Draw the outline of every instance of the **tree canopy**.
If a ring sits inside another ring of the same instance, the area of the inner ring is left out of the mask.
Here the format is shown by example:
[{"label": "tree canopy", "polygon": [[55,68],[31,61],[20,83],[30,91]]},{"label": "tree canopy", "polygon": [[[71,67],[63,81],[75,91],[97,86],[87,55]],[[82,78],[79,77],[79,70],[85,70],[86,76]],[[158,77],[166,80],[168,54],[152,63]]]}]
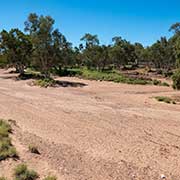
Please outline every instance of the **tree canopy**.
[{"label": "tree canopy", "polygon": [[45,77],[49,77],[53,68],[61,70],[62,68],[73,67],[85,67],[102,71],[110,68],[121,69],[127,66],[149,66],[166,71],[180,66],[180,23],[176,23],[171,26],[170,29],[173,33],[172,37],[168,39],[166,37],[162,37],[149,47],[145,47],[140,43],[136,42],[134,44],[119,36],[113,37],[112,39],[112,43],[107,45],[101,44],[98,35],[87,33],[80,39],[82,42],[78,47],[74,47],[59,30],[54,28],[55,20],[50,16],[38,15],[32,12],[28,17],[24,24],[25,25],[24,32],[23,32],[18,29],[11,29],[8,33],[6,30],[2,30],[0,34],[0,59],[7,58],[7,62],[8,66],[15,67],[18,72],[24,73],[25,68],[32,67],[41,72]]}]

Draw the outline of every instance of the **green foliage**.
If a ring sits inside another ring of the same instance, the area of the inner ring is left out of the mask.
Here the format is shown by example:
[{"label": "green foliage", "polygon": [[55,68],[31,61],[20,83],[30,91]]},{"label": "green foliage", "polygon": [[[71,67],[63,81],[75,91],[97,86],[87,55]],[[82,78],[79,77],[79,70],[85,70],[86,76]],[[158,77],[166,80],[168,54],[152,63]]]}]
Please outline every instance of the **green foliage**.
[{"label": "green foliage", "polygon": [[111,40],[114,42],[113,46],[110,47],[109,50],[110,57],[112,62],[118,69],[122,66],[124,67],[126,65],[130,64],[134,64],[138,63],[136,61],[137,57],[136,55],[135,46],[131,44],[131,43],[120,37],[115,37]]},{"label": "green foliage", "polygon": [[43,78],[45,79],[40,79],[35,81],[34,84],[34,85],[46,88],[48,87],[52,87],[56,86],[56,81],[50,78]]},{"label": "green foliage", "polygon": [[161,81],[159,80],[155,80],[157,79],[153,80],[153,85],[160,85],[161,83]]},{"label": "green foliage", "polygon": [[162,86],[170,87],[170,85],[166,82],[162,82],[161,85]]},{"label": "green foliage", "polygon": [[10,125],[3,120],[1,118],[0,123],[0,137],[3,136],[7,137],[9,134],[10,133],[12,132],[12,129]]},{"label": "green foliage", "polygon": [[27,166],[25,164],[21,164],[17,166],[14,171],[15,180],[36,180],[38,178],[38,174],[36,172],[32,170],[28,170]]},{"label": "green foliage", "polygon": [[180,69],[176,71],[175,71],[172,77],[173,83],[173,88],[177,90],[180,90]]},{"label": "green foliage", "polygon": [[0,180],[6,180],[8,179],[4,177],[0,177]]},{"label": "green foliage", "polygon": [[52,73],[59,76],[67,76],[71,77],[74,76],[78,76],[79,74],[79,77],[82,73],[81,69],[77,68],[70,68],[72,69],[68,68],[69,69],[65,68],[62,68],[60,69],[56,67],[53,69],[52,68]]},{"label": "green foliage", "polygon": [[176,59],[175,59],[173,46],[165,37],[161,37],[161,39],[159,40],[151,46],[149,50],[150,52],[150,58],[155,67],[155,68],[160,69],[167,69],[174,67]]},{"label": "green foliage", "polygon": [[55,176],[47,176],[47,177],[43,179],[45,180],[57,180],[57,177]]},{"label": "green foliage", "polygon": [[4,30],[0,33],[0,47],[7,59],[9,65],[16,68],[16,71],[22,74],[24,73],[24,69],[29,65],[29,60],[32,50],[32,45],[28,35],[25,35],[24,33],[17,29],[12,29],[8,32]]},{"label": "green foliage", "polygon": [[58,28],[54,30],[53,26],[55,22],[53,18],[49,16],[38,16],[37,14],[31,13],[25,23],[25,31],[29,33],[30,38],[34,48],[32,56],[33,60],[32,64],[43,74],[47,77],[49,78],[51,68],[57,65],[61,66],[61,64],[66,64],[66,63],[70,64],[69,61],[71,54],[71,45],[66,39],[59,31]]},{"label": "green foliage", "polygon": [[114,71],[106,72],[102,72],[93,70],[83,69],[81,74],[81,78],[82,77],[86,79],[94,80],[107,81],[112,81],[118,83],[136,84],[138,84],[143,85],[150,84],[150,82],[142,79],[135,79],[126,77],[120,73],[115,71],[113,72]]},{"label": "green foliage", "polygon": [[86,44],[86,48],[88,48],[99,45],[99,40],[97,35],[92,35],[88,33],[86,33],[81,39],[82,42],[83,40]]},{"label": "green foliage", "polygon": [[173,103],[171,104],[176,104],[176,102],[172,99],[168,97],[162,96],[158,96],[154,98],[158,101],[163,102],[170,104]]},{"label": "green foliage", "polygon": [[12,130],[9,124],[8,125],[5,121],[1,120],[0,121],[0,161],[4,160],[8,158],[13,158],[17,157],[17,153],[15,148],[12,145],[11,140],[9,136],[9,134]]},{"label": "green foliage", "polygon": [[[54,19],[50,16],[38,15],[32,12],[25,23],[25,28],[26,34],[17,29],[13,29],[8,32],[4,30],[0,33],[0,67],[4,67],[6,65],[16,68],[17,71],[24,75],[19,77],[21,79],[26,79],[30,77],[37,78],[46,78],[49,80],[40,80],[36,83],[43,87],[47,87],[55,84],[51,81],[49,81],[52,72],[61,75],[61,76],[67,74],[71,76],[75,75],[67,73],[74,73],[74,71],[66,71],[66,69],[87,67],[89,69],[94,69],[101,72],[101,74],[91,75],[85,73],[85,75],[93,79],[103,79],[119,82],[123,82],[135,84],[151,84],[169,86],[167,84],[156,81],[152,82],[146,82],[146,80],[123,77],[114,73],[108,75],[102,74],[105,69],[130,70],[137,68],[138,66],[143,67],[155,68],[164,75],[169,76],[169,74],[175,66],[175,61],[178,68],[180,65],[180,23],[177,23],[171,26],[170,30],[174,32],[174,36],[169,39],[162,37],[156,42],[152,46],[146,47],[139,43],[132,44],[132,43],[120,37],[116,37],[112,38],[112,44],[106,45],[101,45],[97,35],[94,35],[87,33],[81,38],[82,44],[73,48],[71,43],[69,43],[63,34],[58,29],[54,29]],[[32,67],[42,75],[36,75],[24,73],[24,70],[30,67]]]},{"label": "green foliage", "polygon": [[160,80],[155,79],[152,81],[153,85],[160,86],[164,86],[169,87],[170,85],[169,84],[165,82],[161,82]]},{"label": "green foliage", "polygon": [[7,56],[3,54],[4,55],[0,55],[0,68],[5,68],[6,67],[8,63],[7,58]]},{"label": "green foliage", "polygon": [[37,146],[33,145],[29,145],[28,148],[30,152],[36,154],[40,154]]}]

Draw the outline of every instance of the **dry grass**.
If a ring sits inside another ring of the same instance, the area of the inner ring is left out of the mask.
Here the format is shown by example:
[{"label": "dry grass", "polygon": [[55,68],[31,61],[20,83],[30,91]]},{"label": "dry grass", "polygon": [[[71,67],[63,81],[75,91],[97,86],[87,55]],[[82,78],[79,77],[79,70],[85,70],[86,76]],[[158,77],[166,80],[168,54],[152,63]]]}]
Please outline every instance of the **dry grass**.
[{"label": "dry grass", "polygon": [[12,130],[9,124],[4,121],[5,120],[0,120],[0,161],[4,160],[8,158],[13,158],[17,157],[17,153],[15,148],[13,146],[11,142],[11,138],[9,137],[9,133],[10,134]]}]

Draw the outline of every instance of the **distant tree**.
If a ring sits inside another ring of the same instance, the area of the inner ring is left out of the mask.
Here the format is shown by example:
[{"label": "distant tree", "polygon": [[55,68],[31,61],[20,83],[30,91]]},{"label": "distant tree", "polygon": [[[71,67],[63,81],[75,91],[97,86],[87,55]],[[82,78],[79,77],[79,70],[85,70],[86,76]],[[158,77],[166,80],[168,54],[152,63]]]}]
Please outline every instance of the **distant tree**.
[{"label": "distant tree", "polygon": [[180,69],[180,36],[178,37],[177,37],[175,42],[174,45],[174,50],[176,61],[175,65],[177,66],[175,67]]},{"label": "distant tree", "polygon": [[54,60],[56,66],[58,66],[60,68],[69,66],[74,64],[73,59],[73,55],[72,44],[68,42],[65,36],[57,30],[55,30],[52,34],[53,47],[55,56]]},{"label": "distant tree", "polygon": [[111,56],[110,54],[112,60],[116,67],[120,68],[121,66],[125,67],[124,66],[129,64],[136,63],[136,59],[137,59],[135,51],[135,47],[129,42],[125,40],[120,37],[114,37],[112,40],[114,43],[112,47],[111,48],[110,52]]},{"label": "distant tree", "polygon": [[17,29],[12,29],[8,32],[4,30],[0,33],[0,46],[1,50],[7,57],[7,59],[9,66],[15,67],[17,72],[18,72],[21,74],[25,73],[24,72],[24,70],[29,64],[29,62],[32,51],[32,44],[28,35],[25,35],[24,33]]},{"label": "distant tree", "polygon": [[134,45],[136,57],[136,64],[140,64],[140,63],[144,62],[144,55],[143,57],[144,53],[144,48],[142,44],[140,43],[135,43]]},{"label": "distant tree", "polygon": [[103,45],[101,46],[93,46],[93,48],[91,48],[91,52],[93,67],[95,67],[97,70],[102,71],[103,71],[108,64],[109,62],[108,63],[109,59],[109,50],[108,48],[110,47]]},{"label": "distant tree", "polygon": [[175,59],[176,57],[176,62],[175,64],[177,68],[180,68],[180,23],[176,23],[172,25],[170,29],[171,32],[172,30],[174,34],[173,37],[169,38],[171,39],[169,40],[174,51]]},{"label": "distant tree", "polygon": [[100,50],[100,54],[99,63],[98,62],[99,69],[103,71],[104,70],[106,66],[110,65],[111,61],[110,60],[110,53],[109,55],[110,46],[102,45]]},{"label": "distant tree", "polygon": [[99,69],[98,68],[98,63],[100,56],[101,47],[99,45],[99,40],[97,35],[86,34],[81,38],[82,39],[80,40],[85,42],[85,49],[83,45],[81,45],[83,56],[83,60],[85,65],[89,68],[91,67]]},{"label": "distant tree", "polygon": [[73,55],[74,61],[74,65],[79,67],[83,66],[83,56],[81,47],[74,47],[73,53],[74,51]]},{"label": "distant tree", "polygon": [[34,64],[38,69],[45,77],[49,77],[50,75],[50,71],[53,67],[57,65],[61,66],[63,64],[69,64],[68,59],[69,61],[69,57],[68,57],[71,45],[67,41],[65,37],[56,29],[54,30],[53,26],[55,22],[50,16],[39,16],[33,13],[29,15],[28,19],[25,23],[25,30],[27,33],[28,31],[31,38],[33,45],[33,56]]},{"label": "distant tree", "polygon": [[178,22],[174,24],[170,27],[169,31],[171,31],[175,34],[176,34],[180,35],[180,23]]},{"label": "distant tree", "polygon": [[84,41],[86,45],[86,48],[90,48],[90,47],[99,45],[99,40],[97,35],[92,35],[88,33],[86,33],[81,39],[81,41]]},{"label": "distant tree", "polygon": [[173,67],[175,63],[175,59],[173,47],[172,46],[165,37],[162,37],[161,39],[156,42],[156,43],[152,45],[150,49],[151,53],[151,58],[153,63],[155,67],[155,68],[168,70]]}]

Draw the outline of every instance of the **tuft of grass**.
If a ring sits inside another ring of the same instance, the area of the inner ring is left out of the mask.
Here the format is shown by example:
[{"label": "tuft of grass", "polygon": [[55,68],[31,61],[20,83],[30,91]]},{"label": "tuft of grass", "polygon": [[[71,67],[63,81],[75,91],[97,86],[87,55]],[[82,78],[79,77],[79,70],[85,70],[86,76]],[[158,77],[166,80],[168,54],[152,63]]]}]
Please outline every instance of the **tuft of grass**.
[{"label": "tuft of grass", "polygon": [[168,97],[162,96],[158,96],[154,98],[156,99],[156,100],[160,102],[164,102],[169,104],[173,103],[171,104],[176,104],[176,102],[172,99]]},{"label": "tuft of grass", "polygon": [[0,136],[6,136],[6,138],[9,134],[10,133],[12,132],[12,129],[10,125],[6,122],[4,120],[0,119]]},{"label": "tuft of grass", "polygon": [[169,87],[170,85],[169,84],[165,82],[161,82],[160,80],[154,79],[152,82],[153,85],[160,86],[164,86]]},{"label": "tuft of grass", "polygon": [[9,124],[4,121],[5,120],[0,120],[0,161],[4,160],[8,158],[15,158],[17,157],[17,153],[15,148],[13,146],[11,142],[11,138],[9,137],[9,133],[10,134],[12,130]]},{"label": "tuft of grass", "polygon": [[134,78],[126,76],[122,74],[118,71],[116,70],[104,71],[90,70],[85,68],[83,69],[78,69],[76,76],[86,79],[92,80],[105,81],[111,81],[117,83],[121,83],[143,85],[150,85],[165,86],[169,87],[169,84],[165,82],[161,82],[160,80],[149,80],[141,78]]},{"label": "tuft of grass", "polygon": [[0,177],[0,180],[6,180],[8,179],[4,177]]},{"label": "tuft of grass", "polygon": [[113,71],[106,72],[98,71],[94,70],[82,69],[82,73],[81,73],[80,77],[91,80],[108,81],[112,81],[118,83],[120,83],[135,84],[144,85],[151,84],[151,82],[147,80],[135,78],[129,78],[120,73],[121,72]]},{"label": "tuft of grass", "polygon": [[40,154],[40,153],[37,146],[31,144],[31,145],[28,146],[29,151],[32,153],[36,154]]},{"label": "tuft of grass", "polygon": [[55,176],[48,176],[43,179],[45,180],[57,180],[57,177]]},{"label": "tuft of grass", "polygon": [[33,170],[29,170],[25,164],[21,164],[17,166],[14,171],[15,180],[35,180],[39,177],[37,173]]},{"label": "tuft of grass", "polygon": [[56,86],[56,81],[50,78],[43,78],[45,79],[40,79],[35,81],[34,84],[34,85],[46,88],[48,87],[52,87]]},{"label": "tuft of grass", "polygon": [[163,86],[170,87],[170,85],[168,83],[164,82],[160,84]]}]

